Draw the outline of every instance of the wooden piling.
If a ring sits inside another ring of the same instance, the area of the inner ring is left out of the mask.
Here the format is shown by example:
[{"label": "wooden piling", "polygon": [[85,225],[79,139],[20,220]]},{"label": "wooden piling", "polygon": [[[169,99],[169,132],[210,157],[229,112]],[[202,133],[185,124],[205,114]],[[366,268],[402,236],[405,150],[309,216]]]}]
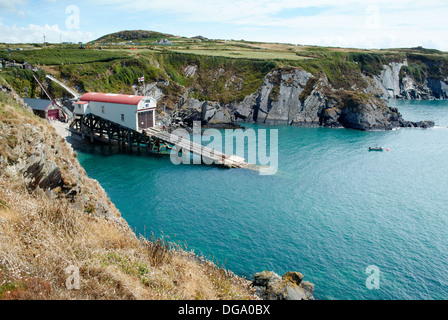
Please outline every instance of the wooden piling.
[{"label": "wooden piling", "polygon": [[202,160],[207,159],[207,163],[214,163],[214,164],[231,168],[235,167],[237,168],[248,167],[245,159],[232,155],[227,155],[221,152],[193,142],[188,138],[183,138],[155,128],[150,128],[143,131],[135,131],[94,115],[90,114],[76,118],[70,126],[70,131],[80,133],[84,139],[87,132],[92,143],[96,139],[100,139],[105,140],[104,135],[107,135],[107,142],[111,147],[113,140],[117,141],[118,147],[123,150],[133,151],[133,145],[136,144],[139,153],[142,143],[147,151],[160,153],[162,149],[171,150],[175,144],[181,152],[189,152],[199,155]]}]

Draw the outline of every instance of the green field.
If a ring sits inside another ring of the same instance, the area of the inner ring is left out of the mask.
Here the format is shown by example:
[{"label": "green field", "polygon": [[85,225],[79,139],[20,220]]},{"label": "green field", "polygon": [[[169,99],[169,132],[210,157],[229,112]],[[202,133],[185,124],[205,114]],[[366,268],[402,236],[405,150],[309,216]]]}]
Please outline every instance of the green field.
[{"label": "green field", "polygon": [[198,49],[194,50],[171,50],[174,52],[193,54],[213,56],[219,56],[233,58],[253,59],[260,60],[289,60],[293,61],[298,60],[309,59],[309,57],[300,56],[292,52],[266,51],[260,51],[238,50],[203,50]]},{"label": "green field", "polygon": [[6,60],[10,59],[20,63],[27,61],[33,65],[53,65],[74,64],[98,62],[103,62],[128,57],[129,53],[122,51],[112,51],[114,52],[95,50],[79,50],[81,49],[60,45],[52,45],[52,46],[41,48],[28,48],[20,51],[16,49],[8,52],[7,49],[0,50],[0,57]]},{"label": "green field", "polygon": [[[170,84],[162,87],[166,100],[161,103],[172,109],[180,97],[186,95],[201,100],[208,100],[229,103],[242,100],[248,95],[256,91],[266,75],[275,68],[301,68],[317,76],[323,72],[334,88],[342,88],[348,90],[354,86],[362,89],[366,82],[361,75],[379,75],[385,65],[395,61],[408,61],[408,66],[402,68],[402,73],[406,73],[414,77],[418,83],[424,83],[427,77],[437,78],[448,73],[448,53],[435,50],[420,48],[377,50],[307,46],[290,44],[254,42],[239,40],[212,40],[201,37],[189,38],[138,30],[121,32],[106,36],[87,44],[0,44],[0,59],[13,60],[19,63],[28,62],[41,69],[39,77],[44,79],[45,73],[50,73],[81,92],[91,91],[125,93],[134,93],[133,86],[139,86],[138,78],[145,76],[146,83],[166,81]],[[34,80],[32,71],[3,68],[2,75],[23,96],[36,97],[42,95]],[[49,83],[48,91],[57,98],[68,94],[54,83]],[[192,66],[196,72],[192,75],[185,71]],[[164,39],[168,39],[168,44],[157,43]]]}]

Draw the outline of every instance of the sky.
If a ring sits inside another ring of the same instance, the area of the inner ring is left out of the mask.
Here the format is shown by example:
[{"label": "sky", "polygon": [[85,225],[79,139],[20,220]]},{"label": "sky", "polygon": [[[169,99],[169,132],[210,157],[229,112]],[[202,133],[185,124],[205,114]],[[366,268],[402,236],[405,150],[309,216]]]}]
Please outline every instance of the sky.
[{"label": "sky", "polygon": [[212,39],[240,40],[340,47],[361,48],[398,48],[419,46],[448,51],[448,0],[411,1],[407,0],[372,0],[368,1],[352,0],[213,0],[39,0],[0,0],[0,42],[9,43],[41,43],[45,40],[50,43],[69,42],[88,42],[107,34],[124,30],[149,30],[181,36],[191,37],[200,35]]}]

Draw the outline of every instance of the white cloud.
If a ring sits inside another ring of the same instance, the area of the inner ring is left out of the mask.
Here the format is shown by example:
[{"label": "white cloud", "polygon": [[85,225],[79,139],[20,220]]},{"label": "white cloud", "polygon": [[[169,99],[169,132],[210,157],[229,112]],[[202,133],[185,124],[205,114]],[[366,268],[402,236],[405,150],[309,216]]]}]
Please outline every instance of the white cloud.
[{"label": "white cloud", "polygon": [[[431,45],[437,45],[438,49],[448,50],[447,46],[443,40],[443,35],[448,33],[448,28],[445,22],[448,12],[447,2],[443,0],[428,0],[424,2],[419,2],[407,0],[371,0],[362,2],[358,0],[299,0],[216,0],[212,1],[194,0],[92,0],[98,3],[110,6],[132,15],[135,11],[156,13],[161,15],[168,14],[176,15],[178,19],[185,22],[208,23],[222,23],[240,28],[260,27],[265,29],[273,28],[277,34],[276,38],[288,42],[311,43],[324,45],[384,48],[390,46],[396,47],[427,43]],[[244,38],[248,40],[268,41],[266,32],[258,34],[252,33]],[[301,9],[308,14],[300,15]],[[297,36],[290,36],[295,32]]]},{"label": "white cloud", "polygon": [[0,9],[4,10],[15,11],[17,5],[23,5],[27,2],[24,0],[0,0]]},{"label": "white cloud", "polygon": [[[371,0],[362,2],[358,0],[339,0],[336,2],[333,0],[247,0],[243,1],[237,0],[216,0],[212,1],[194,0],[112,0],[93,0],[95,2],[122,10],[127,10],[130,15],[137,10],[142,11],[172,13],[182,15],[188,20],[218,22],[230,22],[236,20],[241,21],[245,18],[259,18],[262,24],[262,17],[273,17],[278,13],[293,9],[322,8],[334,8],[353,13],[356,8],[361,8],[364,10],[369,7],[390,8],[414,8],[418,10],[424,10],[430,8],[446,7],[446,2],[442,0],[428,0],[424,2],[418,2],[407,0]],[[263,22],[269,22],[268,18],[267,20]]]},{"label": "white cloud", "polygon": [[7,26],[0,23],[0,33],[2,36],[1,41],[8,43],[42,43],[45,36],[47,42],[57,43],[62,39],[63,42],[85,42],[93,40],[93,34],[90,32],[83,32],[79,30],[61,30],[57,24],[53,25],[49,25],[47,24],[43,26],[31,24],[27,27]]},{"label": "white cloud", "polygon": [[[210,38],[243,38],[247,40],[266,41],[350,47],[381,48],[421,45],[444,50],[448,50],[444,35],[448,34],[448,25],[444,22],[448,16],[448,2],[444,0],[428,0],[421,2],[406,0],[371,0],[367,1],[351,0],[263,0],[161,0],[91,0],[77,1],[41,0],[40,6],[46,10],[60,10],[59,20],[52,22],[64,27],[61,19],[68,18],[64,5],[74,2],[80,8],[83,27],[89,25],[88,30],[97,33],[101,31],[117,32],[118,24],[126,29],[128,20],[134,28],[141,20],[140,27],[165,28],[159,31],[182,35],[201,34]],[[63,41],[84,41],[93,39],[92,33],[75,29],[63,31],[56,25],[42,25],[51,19],[51,14],[34,16],[27,5],[30,0],[0,0],[0,9],[10,17],[12,12],[16,20],[3,18],[4,23],[21,25],[21,27],[0,25],[1,36],[0,41],[38,42],[43,41],[43,33],[48,34],[47,39],[51,42],[59,42],[59,34],[63,35]],[[85,13],[91,11],[90,6],[101,12],[98,16],[92,17]],[[28,26],[22,27],[24,20]],[[55,2],[49,7],[49,2]]]},{"label": "white cloud", "polygon": [[25,11],[21,10],[17,12],[18,17],[23,18],[21,19],[25,19],[27,16]]}]

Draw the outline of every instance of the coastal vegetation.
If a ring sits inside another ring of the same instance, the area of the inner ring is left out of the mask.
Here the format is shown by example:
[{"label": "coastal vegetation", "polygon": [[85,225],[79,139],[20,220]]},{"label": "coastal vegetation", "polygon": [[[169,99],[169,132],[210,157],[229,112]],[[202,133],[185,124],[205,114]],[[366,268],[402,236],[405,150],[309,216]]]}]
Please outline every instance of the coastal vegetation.
[{"label": "coastal vegetation", "polygon": [[[144,238],[134,233],[111,202],[98,182],[88,177],[76,158],[76,154],[49,123],[38,117],[25,107],[9,85],[0,76],[0,300],[42,299],[256,299],[248,281],[239,277],[219,266],[215,263],[188,250],[185,244],[167,242],[160,238]],[[79,275],[79,286],[70,287],[72,271]]]},{"label": "coastal vegetation", "polygon": [[[138,79],[144,76],[146,85],[153,84],[163,94],[157,105],[161,114],[167,109],[175,110],[190,98],[202,101],[216,101],[223,106],[244,102],[249,96],[247,115],[240,115],[250,119],[255,105],[267,115],[271,109],[288,109],[285,123],[295,122],[290,116],[290,104],[299,109],[306,106],[314,111],[308,119],[297,119],[312,124],[323,122],[330,126],[362,124],[355,128],[366,131],[381,122],[389,129],[391,121],[405,125],[412,125],[402,120],[397,110],[391,110],[376,94],[364,92],[371,86],[370,79],[383,73],[385,66],[391,63],[404,63],[399,72],[400,79],[409,76],[422,86],[428,78],[442,80],[447,79],[448,53],[420,48],[379,50],[366,50],[252,42],[241,40],[212,40],[201,37],[187,38],[153,32],[125,31],[103,37],[87,44],[60,44],[0,45],[0,60],[31,63],[38,71],[15,68],[3,68],[0,80],[0,271],[0,299],[255,299],[250,283],[212,262],[189,251],[183,244],[169,243],[160,238],[150,239],[134,234],[99,184],[88,177],[77,161],[76,154],[47,122],[33,115],[18,97],[46,97],[34,81],[33,74],[42,82],[47,74],[52,74],[81,93],[91,91],[133,94],[140,93],[142,83]],[[80,290],[68,290],[66,269],[72,266],[79,269],[81,282]],[[68,93],[56,84],[47,81],[48,92],[55,98],[69,97]],[[291,98],[298,89],[302,89],[296,98],[283,104],[282,90]],[[261,86],[268,89],[266,106],[262,102]]]},{"label": "coastal vegetation", "polygon": [[[39,69],[39,78],[44,79],[45,74],[51,74],[79,92],[104,92],[128,94],[151,94],[157,99],[158,119],[167,124],[172,117],[182,109],[194,108],[196,112],[186,112],[182,114],[195,114],[206,101],[216,103],[228,116],[219,120],[227,123],[241,121],[303,125],[341,126],[363,130],[375,128],[390,128],[407,123],[391,120],[400,118],[395,111],[389,109],[383,100],[389,98],[420,99],[434,99],[447,98],[448,53],[421,48],[374,50],[322,47],[274,43],[264,43],[239,40],[212,40],[200,36],[189,38],[148,31],[135,30],[111,34],[86,44],[0,45],[0,59],[12,59],[19,63],[30,62]],[[21,96],[47,98],[46,94],[37,86],[32,78],[32,71],[4,68],[3,75]],[[72,97],[61,86],[46,80],[47,91],[55,98]],[[347,108],[350,116],[346,115],[347,97],[351,92],[358,97],[366,96],[356,108]],[[369,116],[372,112],[377,113],[375,117]]]},{"label": "coastal vegetation", "polygon": [[[318,47],[287,44],[250,42],[242,40],[212,40],[201,37],[189,38],[175,36],[149,31],[125,31],[105,36],[86,45],[61,44],[41,45],[0,45],[0,57],[6,60],[11,59],[21,63],[26,61],[48,72],[57,74],[87,90],[119,91],[128,92],[132,91],[129,85],[138,84],[138,78],[145,75],[148,82],[163,78],[189,88],[199,84],[204,89],[204,82],[213,86],[208,91],[200,92],[195,88],[191,91],[198,97],[206,97],[210,100],[220,100],[215,96],[224,94],[222,101],[228,102],[232,99],[225,94],[232,95],[234,99],[239,100],[249,93],[253,93],[266,73],[277,67],[300,67],[315,75],[320,72],[324,72],[335,86],[346,88],[354,84],[365,85],[358,75],[361,72],[368,75],[378,75],[388,63],[409,60],[409,65],[405,71],[419,78],[437,75],[439,68],[446,73],[447,69],[448,53],[420,48],[406,49],[368,50]],[[242,93],[236,95],[219,80],[212,82],[221,66],[226,72],[220,76],[235,74],[243,79]],[[201,66],[198,77],[186,77],[182,70],[189,65]],[[165,38],[170,41],[170,45],[162,45],[157,42]]]},{"label": "coastal vegetation", "polygon": [[[43,78],[44,73],[50,73],[62,79],[80,92],[95,91],[134,94],[141,84],[138,79],[144,75],[146,83],[163,82],[167,83],[161,88],[165,98],[158,104],[164,108],[174,109],[181,97],[186,96],[203,101],[207,100],[227,104],[240,101],[258,90],[265,76],[275,68],[301,68],[318,78],[323,73],[335,89],[362,90],[369,86],[364,76],[379,76],[388,63],[408,61],[399,74],[402,79],[406,75],[413,77],[418,84],[423,84],[427,78],[445,79],[448,69],[448,53],[421,48],[377,50],[366,50],[343,48],[329,48],[288,44],[255,42],[240,40],[211,40],[200,36],[189,38],[149,31],[136,30],[119,32],[102,37],[87,44],[7,45],[0,45],[0,58],[14,60],[20,63],[27,61],[41,70],[38,77]],[[20,95],[31,97],[43,96],[42,92],[36,90],[31,71],[25,70],[21,71],[4,69],[3,75]],[[49,83],[49,92],[57,98],[68,94],[61,88]],[[274,89],[273,100],[276,95]]]}]

